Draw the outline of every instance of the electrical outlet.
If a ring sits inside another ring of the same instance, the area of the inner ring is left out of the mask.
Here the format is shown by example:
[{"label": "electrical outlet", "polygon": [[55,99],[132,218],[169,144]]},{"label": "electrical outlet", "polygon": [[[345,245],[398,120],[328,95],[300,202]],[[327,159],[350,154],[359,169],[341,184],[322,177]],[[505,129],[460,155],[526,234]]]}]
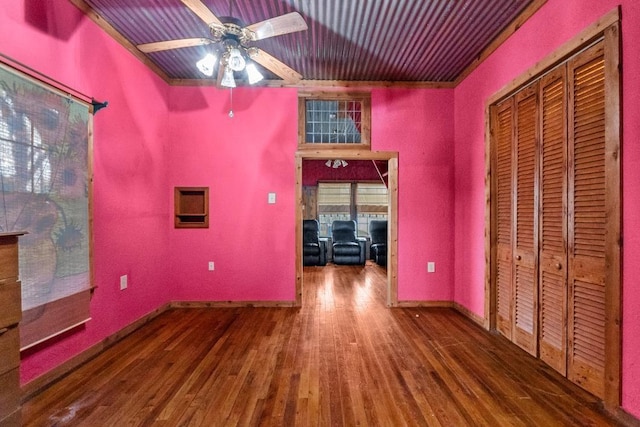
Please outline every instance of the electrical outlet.
[{"label": "electrical outlet", "polygon": [[208,269],[209,271],[213,271],[215,270],[215,266],[213,261],[209,261],[208,264]]},{"label": "electrical outlet", "polygon": [[124,290],[127,289],[128,285],[128,277],[127,275],[124,275],[120,276],[120,290]]},{"label": "electrical outlet", "polygon": [[435,262],[428,262],[427,265],[427,272],[432,273],[436,272],[435,271]]}]

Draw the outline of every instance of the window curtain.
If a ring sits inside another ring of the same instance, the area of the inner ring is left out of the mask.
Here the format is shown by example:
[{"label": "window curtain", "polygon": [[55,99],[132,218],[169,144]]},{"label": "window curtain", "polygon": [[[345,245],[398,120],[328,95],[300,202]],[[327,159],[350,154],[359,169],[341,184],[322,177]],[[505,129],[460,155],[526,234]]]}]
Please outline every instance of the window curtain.
[{"label": "window curtain", "polygon": [[23,318],[20,326],[21,348],[27,348],[89,320],[89,299],[91,286],[89,208],[90,192],[89,147],[90,143],[89,132],[92,121],[90,106],[5,65],[0,63],[0,228],[0,232],[24,231],[28,233],[20,239],[20,279],[22,283],[22,302]]}]

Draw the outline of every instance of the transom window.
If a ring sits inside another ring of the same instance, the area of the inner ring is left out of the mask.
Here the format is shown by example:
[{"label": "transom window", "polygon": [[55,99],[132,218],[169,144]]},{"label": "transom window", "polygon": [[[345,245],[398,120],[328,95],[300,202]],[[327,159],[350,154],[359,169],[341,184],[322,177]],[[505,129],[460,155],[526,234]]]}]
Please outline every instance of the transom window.
[{"label": "transom window", "polygon": [[338,93],[334,94],[301,94],[299,102],[299,121],[300,147],[318,145],[350,148],[363,147],[369,148],[370,142],[370,95],[361,93]]}]

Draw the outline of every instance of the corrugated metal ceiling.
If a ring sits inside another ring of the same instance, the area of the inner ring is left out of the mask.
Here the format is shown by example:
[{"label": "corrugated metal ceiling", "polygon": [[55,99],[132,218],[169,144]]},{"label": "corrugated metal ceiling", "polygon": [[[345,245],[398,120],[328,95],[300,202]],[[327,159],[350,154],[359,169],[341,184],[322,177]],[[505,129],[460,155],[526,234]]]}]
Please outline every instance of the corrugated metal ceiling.
[{"label": "corrugated metal ceiling", "polygon": [[[278,36],[252,43],[299,72],[305,80],[407,82],[454,82],[481,54],[494,39],[524,11],[538,0],[323,0],[220,0],[202,0],[217,17],[229,16],[229,11],[246,25],[294,11],[303,15],[309,30]],[[145,43],[194,37],[211,38],[206,24],[179,0],[71,0],[75,4],[88,6],[121,35],[123,44],[130,43],[134,46]],[[144,54],[133,49],[139,56],[144,57],[163,78],[174,84],[200,84],[206,79],[194,65],[212,46],[196,46]],[[275,75],[268,74],[269,79],[278,79]]]}]

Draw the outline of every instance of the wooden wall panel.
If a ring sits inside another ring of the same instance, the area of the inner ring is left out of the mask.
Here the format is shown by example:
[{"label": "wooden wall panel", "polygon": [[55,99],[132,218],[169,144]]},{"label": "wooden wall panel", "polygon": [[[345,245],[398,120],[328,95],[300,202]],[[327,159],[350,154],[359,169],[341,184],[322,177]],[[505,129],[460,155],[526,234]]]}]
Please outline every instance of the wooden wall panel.
[{"label": "wooden wall panel", "polygon": [[303,219],[318,219],[317,210],[317,186],[303,186],[302,189],[303,216]]}]

